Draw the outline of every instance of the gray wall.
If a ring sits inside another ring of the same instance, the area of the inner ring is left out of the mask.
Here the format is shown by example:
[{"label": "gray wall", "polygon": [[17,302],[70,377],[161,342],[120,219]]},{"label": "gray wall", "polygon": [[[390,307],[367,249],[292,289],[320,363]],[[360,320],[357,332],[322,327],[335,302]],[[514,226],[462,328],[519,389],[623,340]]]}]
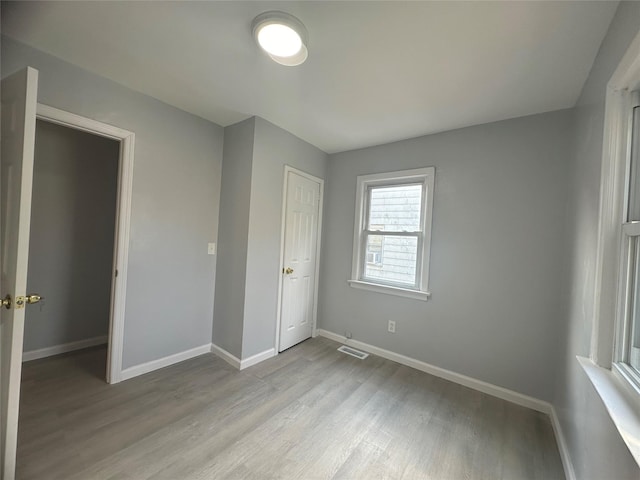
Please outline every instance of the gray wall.
[{"label": "gray wall", "polygon": [[566,329],[558,329],[562,344],[560,361],[555,369],[557,376],[554,404],[567,440],[578,479],[636,479],[640,477],[640,471],[610,419],[599,397],[576,360],[575,355],[589,356],[595,286],[597,227],[604,119],[605,86],[640,26],[640,2],[622,2],[610,26],[575,109],[576,136],[571,166],[570,198],[567,219],[567,281],[562,292],[565,303]]},{"label": "gray wall", "polygon": [[327,155],[322,151],[263,119],[256,116],[253,171],[251,181],[251,199],[247,262],[247,274],[245,304],[245,328],[243,337],[242,358],[246,358],[273,348],[276,334],[278,290],[281,267],[279,263],[282,207],[282,193],[284,178],[284,166],[288,165],[320,178],[325,178]]},{"label": "gray wall", "polygon": [[224,128],[224,157],[222,169],[223,179],[220,202],[220,223],[217,254],[216,302],[214,309],[213,333],[212,342],[238,358],[242,356],[242,341],[245,301],[245,288],[249,221],[249,211],[254,142],[255,116],[237,124]]},{"label": "gray wall", "polygon": [[8,75],[29,65],[39,70],[39,102],[136,132],[127,292],[123,368],[129,367],[211,343],[215,273],[215,256],[207,256],[207,243],[217,239],[223,136],[223,129],[216,125],[10,39],[3,36],[1,48],[2,76]]},{"label": "gray wall", "polygon": [[276,334],[279,273],[281,269],[279,264],[284,166],[289,165],[321,178],[325,177],[327,154],[260,117],[252,118],[225,128],[223,174],[224,178],[221,200],[220,258],[218,262],[219,276],[216,285],[217,300],[214,314],[213,342],[238,358],[244,359],[273,348]]},{"label": "gray wall", "polygon": [[108,334],[119,152],[119,142],[38,120],[36,130],[28,283],[28,292],[46,292],[45,302],[26,311],[24,350],[30,351]]},{"label": "gray wall", "polygon": [[[330,156],[326,191],[319,324],[321,328],[343,335],[349,330],[355,339],[478,379],[546,400],[552,399],[553,375],[557,353],[557,330],[561,320],[559,291],[561,284],[565,204],[571,127],[571,111],[561,111],[473,127]],[[436,166],[430,276],[431,298],[426,302],[351,288],[347,283],[351,272],[356,175],[424,167]],[[387,333],[388,319],[397,320],[397,334]]]}]

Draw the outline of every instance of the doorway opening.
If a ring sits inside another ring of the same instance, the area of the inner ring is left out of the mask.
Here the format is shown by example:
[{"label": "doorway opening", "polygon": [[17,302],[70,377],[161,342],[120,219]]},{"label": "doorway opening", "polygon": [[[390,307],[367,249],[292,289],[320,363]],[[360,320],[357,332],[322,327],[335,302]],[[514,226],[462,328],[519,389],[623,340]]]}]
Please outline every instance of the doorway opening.
[{"label": "doorway opening", "polygon": [[23,360],[27,361],[99,345],[106,345],[106,370],[101,376],[108,383],[116,383],[121,380],[124,321],[133,161],[134,133],[44,105],[38,104],[37,115],[29,261],[27,280],[28,289],[42,294],[45,301],[26,312]]},{"label": "doorway opening", "polygon": [[28,292],[43,292],[44,298],[37,306],[26,310],[23,350],[23,362],[99,345],[103,346],[104,358],[102,378],[106,379],[106,363],[112,283],[116,217],[119,154],[120,146],[119,141],[38,119],[36,123],[27,287]]}]

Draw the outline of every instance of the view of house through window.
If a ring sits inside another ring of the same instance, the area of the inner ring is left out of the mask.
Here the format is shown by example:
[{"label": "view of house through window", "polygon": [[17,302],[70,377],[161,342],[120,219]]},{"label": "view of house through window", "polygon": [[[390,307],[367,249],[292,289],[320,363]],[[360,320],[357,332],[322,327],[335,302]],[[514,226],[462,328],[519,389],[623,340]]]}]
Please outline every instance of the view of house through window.
[{"label": "view of house through window", "polygon": [[623,355],[623,361],[628,364],[634,369],[636,374],[640,377],[640,224],[640,109],[639,92],[635,92],[634,97],[631,133],[631,149],[628,204],[627,211],[627,221],[623,226],[623,232],[628,238],[627,253],[631,270],[626,288],[628,292],[629,303],[627,307],[627,313],[625,321],[626,327],[626,339]]},{"label": "view of house through window", "polygon": [[628,348],[627,361],[634,369],[640,376],[640,298],[640,257],[638,247],[638,237],[636,236],[631,240],[634,260],[633,265],[634,270],[633,277],[634,281],[632,297],[632,301],[633,305],[631,309],[630,324],[629,326],[630,332],[629,338],[630,344]]},{"label": "view of house through window", "polygon": [[413,287],[416,283],[418,252],[418,233],[421,232],[422,184],[370,187],[368,197],[368,226],[366,234],[366,263],[363,278],[405,285]]}]

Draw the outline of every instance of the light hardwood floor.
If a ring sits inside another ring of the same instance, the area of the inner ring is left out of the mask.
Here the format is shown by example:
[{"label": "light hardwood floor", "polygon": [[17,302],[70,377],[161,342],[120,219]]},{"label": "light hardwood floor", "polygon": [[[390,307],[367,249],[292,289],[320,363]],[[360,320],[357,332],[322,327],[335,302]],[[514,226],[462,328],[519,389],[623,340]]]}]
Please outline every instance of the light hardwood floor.
[{"label": "light hardwood floor", "polygon": [[239,372],[211,353],[110,387],[104,381],[106,349],[97,348],[24,363],[18,449],[18,479],[25,479],[322,479],[558,479],[565,478],[548,416],[374,356],[359,360],[336,351],[338,343],[316,337],[260,364]]}]

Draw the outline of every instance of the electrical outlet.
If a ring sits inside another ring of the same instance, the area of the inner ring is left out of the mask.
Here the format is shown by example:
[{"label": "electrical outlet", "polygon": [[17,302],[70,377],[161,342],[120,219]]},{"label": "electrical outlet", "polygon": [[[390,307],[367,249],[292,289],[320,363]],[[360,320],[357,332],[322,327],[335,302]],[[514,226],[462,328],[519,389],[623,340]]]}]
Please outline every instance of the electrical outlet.
[{"label": "electrical outlet", "polygon": [[211,255],[215,255],[216,253],[216,243],[209,243],[208,246],[208,254]]},{"label": "electrical outlet", "polygon": [[388,332],[392,333],[396,333],[396,322],[392,320],[389,320],[388,323]]}]

